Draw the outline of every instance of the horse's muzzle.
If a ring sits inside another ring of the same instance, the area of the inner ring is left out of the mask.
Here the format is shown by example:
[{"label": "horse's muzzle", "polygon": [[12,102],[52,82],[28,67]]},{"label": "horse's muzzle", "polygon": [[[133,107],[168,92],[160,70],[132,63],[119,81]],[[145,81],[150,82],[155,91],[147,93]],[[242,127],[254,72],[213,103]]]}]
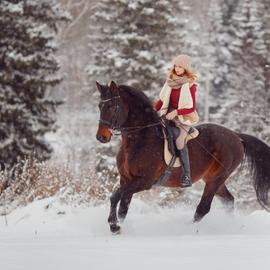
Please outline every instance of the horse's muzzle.
[{"label": "horse's muzzle", "polygon": [[108,128],[99,128],[96,135],[96,139],[102,143],[108,143],[111,139],[112,134]]},{"label": "horse's muzzle", "polygon": [[101,135],[102,136],[96,136],[97,140],[98,140],[102,143],[106,143],[110,141],[111,140],[107,138]]}]

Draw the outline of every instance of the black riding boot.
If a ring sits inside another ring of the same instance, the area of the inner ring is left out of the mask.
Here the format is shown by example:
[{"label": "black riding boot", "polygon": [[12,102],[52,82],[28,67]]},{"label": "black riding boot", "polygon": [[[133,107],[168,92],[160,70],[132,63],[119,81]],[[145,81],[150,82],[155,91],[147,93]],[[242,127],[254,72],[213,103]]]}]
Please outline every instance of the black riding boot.
[{"label": "black riding boot", "polygon": [[183,171],[183,176],[181,180],[181,187],[190,187],[192,184],[190,173],[190,168],[189,157],[187,145],[185,144],[184,148],[180,150],[178,148],[178,154],[182,165]]}]

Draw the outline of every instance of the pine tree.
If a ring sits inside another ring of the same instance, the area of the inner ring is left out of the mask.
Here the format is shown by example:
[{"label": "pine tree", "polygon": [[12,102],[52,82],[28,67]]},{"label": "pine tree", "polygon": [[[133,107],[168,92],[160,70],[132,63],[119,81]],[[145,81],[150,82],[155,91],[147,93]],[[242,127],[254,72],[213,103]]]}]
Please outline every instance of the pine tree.
[{"label": "pine tree", "polygon": [[57,23],[67,18],[65,14],[60,12],[59,6],[52,1],[10,0],[1,0],[0,5],[0,24],[1,28],[0,35],[0,110],[0,165],[2,169],[16,164],[18,160],[33,155],[40,160],[44,160],[49,158],[52,151],[51,147],[47,144],[44,138],[45,133],[54,130],[55,116],[55,111],[58,101],[53,100],[46,95],[48,88],[54,87],[61,82],[61,78],[57,72],[59,69],[59,64],[54,55],[57,48],[55,40],[55,36],[57,29]]},{"label": "pine tree", "polygon": [[264,6],[262,1],[258,1],[242,0],[232,19],[231,30],[232,41],[229,47],[232,57],[230,69],[230,80],[233,86],[229,89],[231,104],[226,109],[231,112],[228,115],[228,122],[237,130],[243,130],[261,136],[263,132],[267,130],[269,125],[269,104],[267,100],[267,80],[270,80],[266,77],[265,67],[267,64],[267,55],[269,55],[265,38],[265,24],[263,20]]},{"label": "pine tree", "polygon": [[216,121],[222,123],[226,123],[226,116],[224,113],[224,105],[227,99],[227,93],[231,86],[230,73],[230,68],[232,57],[230,50],[228,49],[229,45],[232,41],[232,37],[230,33],[230,29],[233,15],[238,5],[240,0],[222,0],[220,1],[212,1],[209,9],[210,27],[209,32],[209,36],[211,51],[211,66],[210,70],[211,76],[211,107],[210,109],[211,121]]},{"label": "pine tree", "polygon": [[121,1],[123,0],[102,0],[96,5],[90,26],[90,46],[92,53],[92,59],[88,67],[88,71],[91,81],[99,80],[105,84],[112,79],[120,83],[128,84],[143,90],[155,90],[155,94],[164,81],[171,59],[177,51],[182,51],[186,34],[183,29],[186,22],[184,16],[181,16],[184,9],[184,5],[178,1],[171,1],[159,0],[155,1],[143,0]]}]

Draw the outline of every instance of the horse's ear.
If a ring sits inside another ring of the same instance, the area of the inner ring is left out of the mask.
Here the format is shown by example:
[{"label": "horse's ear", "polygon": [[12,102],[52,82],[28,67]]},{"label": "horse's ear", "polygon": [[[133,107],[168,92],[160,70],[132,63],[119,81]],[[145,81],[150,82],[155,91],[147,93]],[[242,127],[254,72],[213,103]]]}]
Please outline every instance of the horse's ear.
[{"label": "horse's ear", "polygon": [[100,84],[96,81],[96,86],[100,93],[103,91],[102,85]]},{"label": "horse's ear", "polygon": [[117,84],[113,81],[111,81],[110,86],[109,86],[111,91],[113,95],[119,95],[119,92]]}]

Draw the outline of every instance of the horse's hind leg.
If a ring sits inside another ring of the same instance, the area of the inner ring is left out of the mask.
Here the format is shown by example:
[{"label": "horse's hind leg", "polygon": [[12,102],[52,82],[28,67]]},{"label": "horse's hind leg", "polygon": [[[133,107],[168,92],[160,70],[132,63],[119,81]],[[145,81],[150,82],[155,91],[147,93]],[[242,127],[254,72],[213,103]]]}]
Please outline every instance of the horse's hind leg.
[{"label": "horse's hind leg", "polygon": [[225,184],[224,184],[220,186],[217,191],[216,194],[221,200],[224,204],[229,212],[233,211],[234,209],[234,198],[232,194],[230,193]]},{"label": "horse's hind leg", "polygon": [[194,217],[194,222],[197,222],[201,220],[210,210],[211,205],[212,201],[217,189],[217,187],[211,183],[209,185],[208,182],[205,186],[203,194],[200,202],[196,209],[196,211]]},{"label": "horse's hind leg", "polygon": [[228,177],[228,175],[226,174],[222,174],[220,175],[206,180],[206,184],[204,190],[201,200],[198,206],[197,207],[194,217],[194,222],[197,222],[201,220],[210,210],[211,205],[213,198],[220,187],[225,181]]}]

